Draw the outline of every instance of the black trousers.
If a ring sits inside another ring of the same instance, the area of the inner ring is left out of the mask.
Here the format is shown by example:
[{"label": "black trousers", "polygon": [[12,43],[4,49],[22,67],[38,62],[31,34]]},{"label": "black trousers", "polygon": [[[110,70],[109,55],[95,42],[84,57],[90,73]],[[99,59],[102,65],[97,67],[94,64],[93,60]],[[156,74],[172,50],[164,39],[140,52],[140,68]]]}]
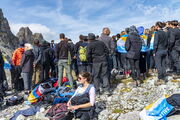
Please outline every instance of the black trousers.
[{"label": "black trousers", "polygon": [[180,51],[172,50],[171,54],[174,65],[175,69],[176,67],[177,73],[179,73],[180,75]]},{"label": "black trousers", "polygon": [[20,66],[16,66],[14,67],[15,69],[15,73],[13,73],[14,75],[13,74],[14,78],[14,84],[15,90],[20,90],[18,91],[24,90],[24,85],[22,77],[20,80],[21,74],[21,72],[22,70]]},{"label": "black trousers", "polygon": [[166,75],[166,64],[165,66],[166,60],[167,50],[158,50],[155,55],[155,61],[156,67],[158,71],[158,79],[165,79]]},{"label": "black trousers", "polygon": [[81,117],[80,120],[90,120],[90,116],[88,112],[84,112]]},{"label": "black trousers", "polygon": [[139,63],[139,59],[129,59],[130,64],[131,68],[131,72],[132,70],[131,75],[133,79],[134,80],[139,80],[140,76],[140,72]]},{"label": "black trousers", "polygon": [[140,64],[139,62],[140,68],[140,73],[146,73],[146,69],[147,63],[146,61],[147,57],[147,52],[141,52],[140,55]]},{"label": "black trousers", "polygon": [[[4,90],[3,87],[3,83],[4,79],[3,76],[3,68],[4,67],[0,68],[0,97],[3,97]],[[1,67],[1,66],[0,65],[0,67]]]},{"label": "black trousers", "polygon": [[41,71],[40,80],[41,78],[40,83],[47,81],[48,79],[49,81],[49,77],[50,65],[42,65],[41,67]]},{"label": "black trousers", "polygon": [[101,86],[105,89],[103,90],[109,90],[110,86],[108,74],[108,63],[106,62],[101,62],[97,63],[93,63],[92,67],[93,81],[96,91],[99,91],[100,90],[100,86]]}]

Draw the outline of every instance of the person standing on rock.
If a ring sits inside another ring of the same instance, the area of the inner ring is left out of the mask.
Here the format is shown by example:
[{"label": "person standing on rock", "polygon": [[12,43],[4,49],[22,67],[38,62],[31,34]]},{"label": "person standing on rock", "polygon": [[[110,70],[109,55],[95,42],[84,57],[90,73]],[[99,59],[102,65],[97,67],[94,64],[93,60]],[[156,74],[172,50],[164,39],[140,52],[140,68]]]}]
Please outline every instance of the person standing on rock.
[{"label": "person standing on rock", "polygon": [[167,51],[168,44],[168,40],[167,33],[163,31],[164,26],[165,28],[165,23],[160,22],[156,22],[155,27],[156,25],[157,32],[155,33],[154,42],[154,51],[155,61],[156,67],[158,71],[158,80],[156,84],[157,85],[165,84],[166,80],[165,82],[166,76],[166,66],[165,66]]},{"label": "person standing on rock", "polygon": [[22,70],[20,65],[21,63],[22,57],[25,50],[24,47],[25,42],[23,41],[20,42],[20,47],[16,49],[13,53],[12,58],[12,65],[14,66],[15,72],[13,73],[14,75],[14,86],[15,90],[23,90],[23,86],[24,88],[23,83],[24,82],[20,79],[21,75],[21,70]]},{"label": "person standing on rock", "polygon": [[23,79],[24,83],[24,87],[25,93],[26,93],[28,94],[31,89],[32,79],[33,71],[34,55],[33,50],[33,46],[31,44],[27,43],[25,45],[25,51],[22,58],[21,65],[22,71],[21,75]]},{"label": "person standing on rock", "polygon": [[4,93],[3,87],[3,83],[4,79],[3,76],[4,66],[4,62],[1,50],[0,51],[0,102],[2,102]]},{"label": "person standing on rock", "polygon": [[[73,84],[73,79],[71,73],[71,69],[69,61],[70,63],[69,59],[72,59],[67,57],[69,56],[70,57],[71,57],[73,53],[73,49],[72,51],[71,46],[68,42],[69,41],[65,39],[65,35],[66,34],[62,33],[60,35],[60,40],[61,40],[56,46],[55,54],[56,58],[58,61],[58,73],[59,71],[58,78],[59,81],[58,82],[59,86],[62,86],[62,82],[61,81],[63,76],[63,72],[64,68],[66,69],[66,73],[68,78],[70,82],[70,86],[73,87],[74,87]],[[70,55],[70,56],[68,55],[69,53]]]},{"label": "person standing on rock", "polygon": [[40,50],[40,46],[39,41],[40,40],[36,39],[34,41],[33,51],[35,59],[34,58],[33,68],[34,66],[33,75],[33,81],[32,79],[33,83],[33,87],[36,83],[37,85],[40,81],[41,66],[41,63],[40,63],[42,55],[42,51]]},{"label": "person standing on rock", "polygon": [[97,40],[95,40],[95,35],[93,33],[89,33],[88,36],[89,43],[87,49],[87,59],[88,63],[92,63],[92,68],[93,82],[96,89],[97,94],[100,94],[100,89],[101,85],[103,87],[103,91],[107,94],[110,94],[110,86],[108,74],[108,59],[109,51],[104,42]]},{"label": "person standing on rock", "polygon": [[108,62],[108,68],[109,74],[108,72],[109,76],[110,79],[110,71],[114,68],[116,67],[112,65],[115,65],[115,61],[116,62],[114,58],[113,60],[113,54],[115,53],[115,49],[116,45],[115,43],[109,35],[110,35],[110,29],[108,27],[104,27],[106,28],[103,28],[101,36],[98,38],[98,40],[103,42],[103,44],[104,42],[109,51]]},{"label": "person standing on rock", "polygon": [[130,65],[132,72],[132,77],[135,82],[136,86],[139,86],[140,84],[140,70],[139,65],[140,53],[142,46],[142,40],[135,26],[131,26],[129,29],[129,36],[128,36],[126,41],[125,44],[125,48],[127,52],[127,56],[125,56],[129,59]]},{"label": "person standing on rock", "polygon": [[177,20],[173,20],[171,23],[173,29],[172,30],[170,34],[169,49],[171,50],[171,54],[174,65],[176,69],[176,71],[175,71],[177,75],[180,75],[180,58],[179,60],[180,54],[180,29],[176,26],[178,26],[178,22]]}]

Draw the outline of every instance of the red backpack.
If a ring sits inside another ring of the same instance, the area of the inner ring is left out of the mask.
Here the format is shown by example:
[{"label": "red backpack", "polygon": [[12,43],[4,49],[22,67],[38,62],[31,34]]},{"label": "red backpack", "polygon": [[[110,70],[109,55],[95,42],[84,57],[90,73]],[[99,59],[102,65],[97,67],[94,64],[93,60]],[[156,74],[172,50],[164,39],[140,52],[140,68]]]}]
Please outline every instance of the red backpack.
[{"label": "red backpack", "polygon": [[67,104],[65,103],[60,103],[58,104],[57,104],[51,107],[48,111],[46,115],[50,120],[70,120],[74,117],[72,113],[71,114],[67,108]]}]

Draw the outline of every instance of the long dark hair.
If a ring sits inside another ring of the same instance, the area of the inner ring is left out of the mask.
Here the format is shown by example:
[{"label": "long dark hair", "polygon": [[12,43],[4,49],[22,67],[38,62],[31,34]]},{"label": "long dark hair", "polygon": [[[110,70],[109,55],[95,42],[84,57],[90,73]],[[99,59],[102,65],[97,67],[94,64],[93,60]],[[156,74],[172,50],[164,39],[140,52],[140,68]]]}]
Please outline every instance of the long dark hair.
[{"label": "long dark hair", "polygon": [[80,75],[85,78],[86,78],[88,83],[91,83],[92,82],[91,75],[89,72],[83,71],[78,74]]}]

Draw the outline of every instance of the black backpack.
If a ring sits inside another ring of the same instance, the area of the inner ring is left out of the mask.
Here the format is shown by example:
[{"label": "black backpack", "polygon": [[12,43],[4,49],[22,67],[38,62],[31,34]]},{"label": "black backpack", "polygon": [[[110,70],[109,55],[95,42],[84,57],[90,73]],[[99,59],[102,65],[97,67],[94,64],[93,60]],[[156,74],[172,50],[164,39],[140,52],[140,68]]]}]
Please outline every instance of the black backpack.
[{"label": "black backpack", "polygon": [[23,102],[24,100],[22,96],[16,95],[18,96],[12,96],[11,98],[7,99],[6,104],[6,105],[11,106],[19,104]]}]

